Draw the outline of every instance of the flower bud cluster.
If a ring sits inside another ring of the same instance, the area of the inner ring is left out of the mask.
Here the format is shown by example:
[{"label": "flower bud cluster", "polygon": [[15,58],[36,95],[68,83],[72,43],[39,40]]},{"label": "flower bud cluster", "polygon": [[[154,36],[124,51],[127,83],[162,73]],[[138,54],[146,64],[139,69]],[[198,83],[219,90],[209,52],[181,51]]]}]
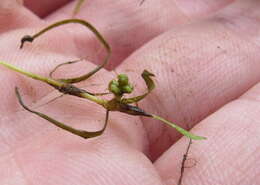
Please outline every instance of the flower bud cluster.
[{"label": "flower bud cluster", "polygon": [[129,80],[127,75],[125,74],[120,74],[118,75],[116,81],[115,79],[110,81],[109,86],[109,88],[108,88],[110,92],[117,96],[120,96],[124,94],[125,93],[130,93],[132,92],[134,88],[133,88],[132,84],[129,83]]}]

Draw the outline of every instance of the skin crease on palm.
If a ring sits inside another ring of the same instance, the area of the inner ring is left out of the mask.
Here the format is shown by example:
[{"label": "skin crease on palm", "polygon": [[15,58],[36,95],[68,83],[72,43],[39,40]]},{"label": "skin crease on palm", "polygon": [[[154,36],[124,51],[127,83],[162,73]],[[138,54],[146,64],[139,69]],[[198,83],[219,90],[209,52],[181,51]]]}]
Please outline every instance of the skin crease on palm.
[{"label": "skin crease on palm", "polygon": [[[256,0],[227,1],[203,0],[190,1],[186,0],[146,0],[140,8],[139,1],[124,1],[98,0],[85,2],[78,16],[93,23],[112,46],[113,54],[109,68],[119,73],[127,73],[134,84],[137,94],[143,92],[145,86],[140,77],[142,70],[147,69],[155,74],[156,89],[138,105],[149,112],[158,114],[186,128],[190,128],[193,133],[206,136],[207,140],[193,142],[189,155],[197,164],[185,170],[183,184],[196,185],[200,184],[207,185],[256,185],[260,183],[259,175],[260,104],[260,71],[259,34],[260,2]],[[176,131],[156,121],[113,112],[109,119],[109,126],[103,135],[97,138],[85,140],[55,127],[44,120],[23,110],[15,97],[14,87],[18,86],[26,103],[31,107],[78,128],[94,130],[102,127],[106,111],[90,102],[67,96],[45,105],[50,100],[59,94],[45,84],[24,77],[1,66],[1,71],[0,138],[0,180],[1,184],[69,185],[73,184],[110,185],[173,185],[178,183],[181,161],[189,140],[180,136]],[[94,63],[101,60],[102,54],[96,54],[100,49],[92,34],[84,29],[73,25],[54,30],[40,38],[32,44],[26,44],[23,50],[19,50],[19,39],[24,35],[34,33],[44,26],[55,21],[70,17],[75,2],[70,3],[50,13],[53,8],[68,1],[53,1],[47,5],[39,1],[24,0],[26,5],[37,14],[41,6],[40,16],[46,15],[41,19],[21,5],[21,1],[11,0],[0,0],[0,37],[1,43],[0,56],[2,60],[37,74],[46,75],[59,63],[87,56],[88,60],[71,67],[65,67],[56,72],[56,76],[75,76],[95,67]],[[77,85],[92,91],[105,91],[107,82],[115,77],[115,73],[103,70],[90,79]]]}]

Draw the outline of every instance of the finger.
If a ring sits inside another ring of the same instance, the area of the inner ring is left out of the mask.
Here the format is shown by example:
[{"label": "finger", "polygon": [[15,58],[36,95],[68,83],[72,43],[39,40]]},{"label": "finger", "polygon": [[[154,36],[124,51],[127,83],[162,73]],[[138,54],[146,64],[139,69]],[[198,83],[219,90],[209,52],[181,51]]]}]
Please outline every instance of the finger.
[{"label": "finger", "polygon": [[[201,122],[195,128],[196,132],[207,135],[208,139],[201,142],[193,142],[189,154],[189,158],[197,161],[195,166],[185,169],[184,175],[183,184],[205,184],[257,184],[260,180],[258,175],[259,171],[259,166],[256,161],[258,161],[260,156],[259,146],[260,134],[259,119],[260,121],[260,108],[259,104],[260,96],[260,82],[239,98],[229,103],[213,114]],[[174,145],[158,159],[155,164],[163,180],[167,185],[176,184],[180,174],[180,170],[181,160],[187,143],[187,139],[182,139]]]},{"label": "finger", "polygon": [[25,6],[33,12],[38,16],[40,17],[44,17],[55,11],[65,5],[71,1],[72,0],[57,0],[47,1],[29,0],[23,0],[24,2],[24,6]]},{"label": "finger", "polygon": [[[0,91],[0,97],[6,97],[2,99],[0,106],[0,110],[2,118],[2,130],[9,130],[4,137],[5,140],[18,141],[23,138],[31,137],[30,134],[39,130],[42,130],[46,122],[42,125],[32,123],[34,122],[27,123],[26,116],[24,121],[17,119],[18,123],[13,125],[11,124],[5,124],[13,121],[16,117],[16,113],[23,110],[19,104],[15,96],[14,89],[15,86],[19,87],[25,103],[33,109],[60,95],[61,94],[53,93],[54,89],[47,85],[38,81],[27,78],[2,66],[0,66],[2,83],[1,84],[3,91]],[[18,32],[7,33],[0,42],[6,46],[0,51],[1,59],[7,62],[17,66],[27,71],[44,76],[48,76],[49,72],[59,63],[61,63],[76,56],[70,55],[65,56],[60,53],[68,53],[72,49],[70,48],[66,51],[65,47],[62,48],[65,50],[53,52],[52,47],[56,44],[49,42],[50,46],[47,50],[43,48],[41,44],[38,47],[32,48],[24,46],[23,50],[15,50],[19,45],[16,40],[15,34],[25,34]],[[110,80],[114,78],[114,75],[104,70],[101,70],[91,78],[81,83],[77,84],[78,87],[83,87],[88,85],[88,91],[93,92],[104,92]],[[56,71],[55,78],[67,78],[76,77],[86,73],[86,71],[91,71],[95,66],[89,62],[85,61],[74,64],[76,65],[65,66]],[[136,123],[132,125],[133,130],[127,134],[134,136],[132,139],[135,143],[136,135],[140,133],[141,140],[145,140],[142,124],[139,119],[136,117],[131,119],[136,120]],[[71,102],[58,109],[60,110],[64,110],[74,104]],[[125,125],[122,130],[129,130],[131,126]],[[64,115],[62,113],[60,116],[50,115],[52,117],[58,119]],[[101,86],[90,86],[94,83],[104,84]],[[48,109],[41,111],[44,113],[53,112]],[[82,105],[88,104],[86,101],[81,99]],[[76,105],[80,106],[78,101],[77,103],[77,98],[71,98],[76,101]],[[75,109],[70,109],[72,113],[80,110]],[[92,103],[89,112],[92,113],[93,105]],[[62,44],[69,46],[64,39]],[[138,138],[136,143],[142,143]],[[62,38],[62,33],[58,35]],[[51,103],[56,104],[57,101]],[[19,133],[23,130],[27,131]],[[17,138],[13,136],[17,134]],[[82,111],[80,114],[85,114]],[[139,126],[135,127],[137,123]]]},{"label": "finger", "polygon": [[[112,143],[101,143],[96,141],[88,142],[70,141],[61,143],[58,136],[55,144],[51,144],[49,140],[41,141],[38,140],[32,143],[31,147],[26,143],[27,147],[23,147],[23,150],[19,150],[15,155],[15,161],[10,158],[2,158],[1,161],[2,170],[8,167],[9,171],[1,171],[1,182],[10,182],[10,178],[12,178],[13,182],[18,184],[22,182],[27,183],[32,183],[40,185],[48,184],[52,185],[57,184],[69,185],[73,183],[80,185],[88,184],[97,185],[136,185],[140,184],[147,185],[162,185],[160,178],[151,163],[143,154],[139,153],[128,147],[123,143],[115,143],[112,139]],[[10,175],[7,177],[3,175]],[[103,149],[98,149],[100,147]]]},{"label": "finger", "polygon": [[[108,63],[103,61],[108,61],[108,53],[110,56],[110,47],[106,40],[105,40],[100,32],[90,23],[83,20],[77,19],[69,19],[60,21],[50,24],[46,22],[42,22],[38,23],[37,28],[36,26],[32,29],[22,30],[23,34],[17,38],[16,42],[20,42],[20,49],[24,49],[21,51],[25,51],[29,48],[31,52],[37,50],[45,52],[50,52],[54,54],[59,53],[66,53],[69,55],[74,55],[75,57],[69,60],[89,59],[89,57],[85,55],[81,56],[79,54],[78,48],[75,42],[74,33],[70,31],[72,27],[76,32],[84,30],[86,36],[93,34],[95,38],[88,37],[88,42],[93,43],[87,47],[89,48],[96,48],[95,45],[99,47],[99,52],[103,53],[102,60],[102,66]],[[32,40],[37,40],[32,43],[28,43],[23,39],[29,36],[34,38],[36,38]],[[36,53],[32,53],[29,55],[33,55]],[[27,47],[23,47],[24,45],[29,46]],[[12,35],[18,33],[11,33]],[[88,49],[86,47],[83,49]],[[4,38],[8,38],[7,36]]]},{"label": "finger", "polygon": [[193,1],[185,0],[176,0],[176,3],[177,5],[183,13],[190,17],[197,18],[203,18],[212,14],[217,11],[234,2],[236,0],[223,0],[219,1],[209,0],[210,1],[198,0]]},{"label": "finger", "polygon": [[37,17],[24,7],[22,5],[22,1],[20,0],[3,0],[1,1],[0,2],[0,23],[1,21],[0,29],[0,33],[3,33],[13,29],[22,28],[28,26],[35,25],[39,21]]},{"label": "finger", "polygon": [[[129,117],[128,115],[116,114],[110,114],[109,125],[102,136],[91,140],[86,140],[65,131],[52,126],[51,124],[28,112],[18,108],[18,105],[13,105],[17,110],[8,115],[3,115],[5,111],[1,110],[1,146],[0,154],[5,156],[1,162],[2,170],[9,165],[9,172],[2,171],[1,176],[1,182],[7,181],[11,176],[15,177],[15,182],[19,182],[43,184],[71,184],[71,182],[78,184],[86,184],[86,177],[89,184],[94,184],[152,184],[150,183],[161,185],[160,179],[153,166],[143,153],[147,153],[147,142],[145,132],[142,124],[138,117]],[[41,107],[40,112],[46,112],[59,121],[69,123],[76,128],[89,131],[99,130],[104,125],[105,112],[102,108],[73,97],[66,97],[66,99],[59,99],[47,106]],[[29,79],[25,79],[20,85],[25,89],[29,88],[34,91]],[[97,78],[111,79],[108,73],[104,73],[100,76],[96,75],[94,81],[101,81]],[[5,90],[2,92],[5,98],[12,93]],[[30,105],[30,107],[37,107],[37,103],[42,104],[38,99],[37,102]],[[16,82],[9,80],[10,84]],[[35,86],[40,91],[39,85]],[[137,165],[139,168],[134,170]],[[12,159],[15,155],[15,161]]]},{"label": "finger", "polygon": [[[25,93],[25,101],[32,108],[42,105],[45,99],[52,98],[56,95],[51,93],[40,98],[36,99],[31,94],[39,95],[42,91],[46,91],[42,85],[36,83],[34,85],[30,80],[10,72],[0,85],[10,84],[7,88],[2,86],[1,97],[5,97],[1,111],[1,144],[0,155],[5,156],[1,162],[1,183],[9,180],[11,175],[15,182],[19,182],[43,184],[71,184],[71,182],[78,184],[85,184],[87,179],[88,183],[93,184],[152,184],[150,183],[161,185],[160,179],[153,166],[143,153],[147,153],[147,140],[143,126],[139,118],[126,115],[112,113],[110,118],[108,127],[100,137],[90,140],[85,140],[55,127],[46,121],[22,109],[15,98],[16,97],[9,98],[14,92],[10,86],[16,86],[18,81],[21,88],[21,93]],[[79,129],[90,131],[99,130],[104,125],[105,112],[103,108],[96,106],[85,101],[74,97],[65,96],[66,100],[62,98],[42,107],[37,111],[45,113],[58,120]],[[34,64],[35,60],[39,62],[41,58],[39,55],[32,61],[27,61],[22,64],[31,70],[46,73],[49,66],[40,64],[41,68],[36,69],[38,64]],[[111,74],[104,72],[87,81],[88,83],[101,82],[107,85],[107,80],[111,78]],[[62,74],[67,73],[72,69],[63,69]],[[4,169],[5,167],[10,167],[7,174]],[[8,104],[12,104],[13,108],[10,111],[11,106]],[[2,74],[9,73],[5,70]],[[79,66],[78,70],[83,67]],[[91,64],[87,67],[91,68]]]},{"label": "finger", "polygon": [[[48,74],[56,65],[65,61],[70,60],[77,58],[78,57],[70,53],[76,48],[71,44],[71,40],[67,39],[66,32],[56,33],[59,34],[59,38],[54,34],[52,37],[39,38],[36,43],[25,45],[23,49],[19,49],[20,39],[25,35],[29,33],[34,33],[37,31],[30,29],[24,29],[6,33],[1,38],[1,43],[6,47],[2,47],[0,52],[1,60],[2,60],[34,73],[45,76],[48,76]],[[0,105],[0,110],[7,114],[14,112],[18,106],[15,106],[17,102],[13,92],[15,86],[19,86],[24,87],[25,94],[32,97],[32,99],[36,100],[44,96],[54,90],[52,88],[48,87],[44,84],[34,80],[27,81],[27,79],[1,66],[1,71],[0,75],[3,80],[1,84],[5,90],[1,92],[2,97],[6,97]],[[72,77],[84,74],[79,68],[76,72],[76,69],[70,72],[66,73],[68,76],[64,75],[61,71],[56,72],[57,77],[59,74],[63,77]],[[84,69],[85,73],[95,65],[88,65],[80,68]],[[64,38],[62,44],[67,47],[61,47],[60,39]],[[79,65],[84,66],[84,61]],[[68,53],[65,57],[63,53]]]},{"label": "finger", "polygon": [[[152,184],[161,185],[161,181],[151,162],[145,157],[143,153],[146,147],[144,130],[137,118],[130,118],[127,116],[120,116],[120,114],[111,114],[108,127],[103,135],[97,138],[86,140],[57,128],[45,121],[25,111],[19,111],[8,117],[2,117],[1,122],[1,148],[0,152],[2,156],[1,165],[0,182],[8,182],[11,175],[14,182],[20,182],[36,184],[69,184],[74,183],[79,185],[88,183],[93,185],[110,184],[124,184],[128,185],[141,184]],[[41,109],[40,112],[47,112],[60,121],[65,121],[74,127],[86,130],[96,130],[102,128],[105,111],[83,101],[75,101],[75,98],[66,97],[66,99],[61,99],[52,104]],[[4,169],[9,166],[8,174]]]},{"label": "finger", "polygon": [[[242,15],[242,11],[229,18],[227,17],[220,19],[220,15],[215,18],[206,21],[185,26],[168,32],[155,39],[126,60],[116,71],[128,73],[133,81],[137,84],[136,89],[139,89],[139,94],[145,90],[140,87],[145,87],[140,81],[138,74],[141,74],[143,69],[147,69],[156,75],[156,81],[157,87],[140,105],[145,111],[160,115],[176,123],[185,128],[190,128],[204,118],[228,102],[239,96],[249,88],[260,80],[259,67],[260,69],[258,46],[257,39],[259,33],[249,32],[251,22],[255,27],[259,27],[259,23],[253,22],[254,18],[247,18]],[[146,119],[144,121],[150,141],[151,151],[151,155],[155,158],[175,141],[179,136],[174,129],[170,129],[157,122]],[[257,17],[257,9],[251,8],[250,11]],[[244,30],[245,26],[249,30]]]},{"label": "finger", "polygon": [[[140,0],[130,1],[106,1],[85,1],[77,17],[82,18],[91,22],[95,25],[109,42],[113,50],[111,60],[113,63],[109,64],[109,69],[113,68],[123,61],[128,56],[134,51],[153,38],[166,31],[181,24],[186,24],[199,16],[194,14],[196,13],[186,15],[182,10],[187,6],[191,6],[191,4],[183,4],[170,0],[161,1],[155,0],[148,0],[141,6],[139,6]],[[49,16],[48,20],[54,21],[70,17],[74,8],[76,2],[75,1],[62,9]],[[218,9],[232,2],[229,0],[223,0],[218,3],[209,3],[207,7],[202,4],[197,5],[202,8],[197,13],[203,15],[203,19],[211,11]],[[86,55],[86,47],[91,44],[85,39],[85,34],[81,32],[77,32],[75,35],[75,39],[78,46],[79,50],[83,56]],[[97,56],[96,52],[96,48],[92,47],[92,51],[88,49],[89,53],[88,55],[91,61],[101,61],[101,56]]]}]

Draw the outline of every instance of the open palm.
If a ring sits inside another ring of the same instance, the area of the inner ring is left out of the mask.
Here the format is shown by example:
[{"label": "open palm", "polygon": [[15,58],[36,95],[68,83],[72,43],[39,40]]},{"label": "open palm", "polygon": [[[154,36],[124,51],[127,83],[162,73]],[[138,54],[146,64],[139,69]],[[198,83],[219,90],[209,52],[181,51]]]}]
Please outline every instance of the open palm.
[{"label": "open palm", "polygon": [[[145,86],[140,76],[143,70],[147,69],[155,74],[156,88],[148,97],[139,104],[143,109],[160,115],[199,135],[207,136],[207,140],[193,142],[189,156],[197,163],[185,171],[183,184],[239,184],[246,185],[259,184],[260,180],[257,174],[260,170],[257,162],[260,156],[259,146],[260,132],[260,76],[259,31],[260,3],[256,0],[241,0],[233,2],[229,0],[210,1],[206,4],[199,0],[193,2],[165,0],[147,0],[139,7],[139,1],[123,1],[102,0],[98,1],[87,1],[77,16],[94,24],[111,45],[113,52],[111,62],[107,69],[99,72],[93,77],[77,85],[94,92],[106,91],[108,82],[116,77],[115,73],[127,73],[134,84],[136,94],[142,94]],[[15,96],[14,87],[18,86],[26,103],[31,107],[47,114],[74,127],[89,130],[99,130],[104,123],[105,110],[92,103],[75,97],[65,96],[47,104],[45,103],[60,95],[54,89],[42,83],[22,76],[0,66],[1,75],[0,134],[0,152],[1,156],[0,175],[0,184],[6,184],[69,185],[74,184],[149,185],[176,184],[180,174],[181,161],[189,140],[181,136],[175,130],[157,121],[113,112],[109,119],[109,126],[103,135],[94,139],[85,140],[55,127],[44,120],[22,109]],[[27,44],[19,51],[19,41],[22,36],[34,33],[50,23],[70,17],[75,1],[50,13],[53,8],[67,1],[51,1],[47,4],[35,0],[25,1],[26,6],[45,18],[40,19],[17,1],[4,0],[0,2],[0,38],[1,42],[0,59],[37,74],[46,75],[59,63],[84,57],[88,60],[72,66],[67,66],[58,70],[55,75],[61,77],[77,76],[93,69],[102,59],[103,55],[101,47],[92,34],[79,26],[69,25],[45,34],[32,44]]]}]

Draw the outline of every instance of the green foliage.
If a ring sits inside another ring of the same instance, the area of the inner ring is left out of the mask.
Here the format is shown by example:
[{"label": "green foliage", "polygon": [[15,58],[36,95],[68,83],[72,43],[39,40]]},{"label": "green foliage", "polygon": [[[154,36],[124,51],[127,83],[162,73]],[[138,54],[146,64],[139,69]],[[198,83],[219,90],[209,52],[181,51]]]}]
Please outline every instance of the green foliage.
[{"label": "green foliage", "polygon": [[137,106],[131,105],[130,104],[136,103],[142,100],[155,89],[155,84],[152,78],[156,76],[147,70],[144,70],[141,76],[145,82],[147,88],[147,92],[141,95],[133,97],[127,98],[123,98],[124,93],[131,94],[134,89],[133,85],[129,81],[129,77],[125,74],[119,74],[116,79],[111,80],[108,86],[108,90],[115,96],[110,100],[97,97],[101,95],[105,95],[108,93],[91,93],[83,89],[76,87],[73,83],[80,82],[87,79],[92,76],[96,73],[106,65],[109,59],[111,52],[110,46],[103,37],[96,29],[96,28],[89,23],[83,20],[79,19],[69,19],[65,20],[59,21],[43,29],[37,33],[31,36],[30,35],[24,36],[21,40],[21,47],[22,49],[25,42],[32,42],[38,37],[48,31],[54,28],[65,24],[74,23],[80,24],[86,27],[91,30],[107,51],[107,54],[101,65],[96,67],[91,71],[81,76],[73,78],[67,79],[54,79],[51,77],[53,72],[59,67],[65,64],[71,64],[77,62],[77,60],[61,64],[54,68],[50,73],[49,78],[38,75],[21,69],[5,62],[1,61],[0,60],[0,64],[10,69],[26,76],[46,83],[50,85],[62,93],[87,99],[98,104],[102,106],[106,109],[106,118],[104,126],[101,130],[93,132],[89,132],[75,129],[60,122],[42,113],[32,110],[24,104],[17,88],[15,90],[17,96],[20,104],[28,111],[44,119],[61,128],[84,138],[88,138],[95,137],[101,135],[104,131],[107,125],[109,113],[111,111],[117,111],[125,113],[131,115],[135,115],[149,117],[154,119],[159,120],[177,130],[177,131],[191,139],[197,140],[206,139],[205,137],[195,135],[182,128],[171,122],[159,116],[152,114],[148,113],[142,109]]}]

